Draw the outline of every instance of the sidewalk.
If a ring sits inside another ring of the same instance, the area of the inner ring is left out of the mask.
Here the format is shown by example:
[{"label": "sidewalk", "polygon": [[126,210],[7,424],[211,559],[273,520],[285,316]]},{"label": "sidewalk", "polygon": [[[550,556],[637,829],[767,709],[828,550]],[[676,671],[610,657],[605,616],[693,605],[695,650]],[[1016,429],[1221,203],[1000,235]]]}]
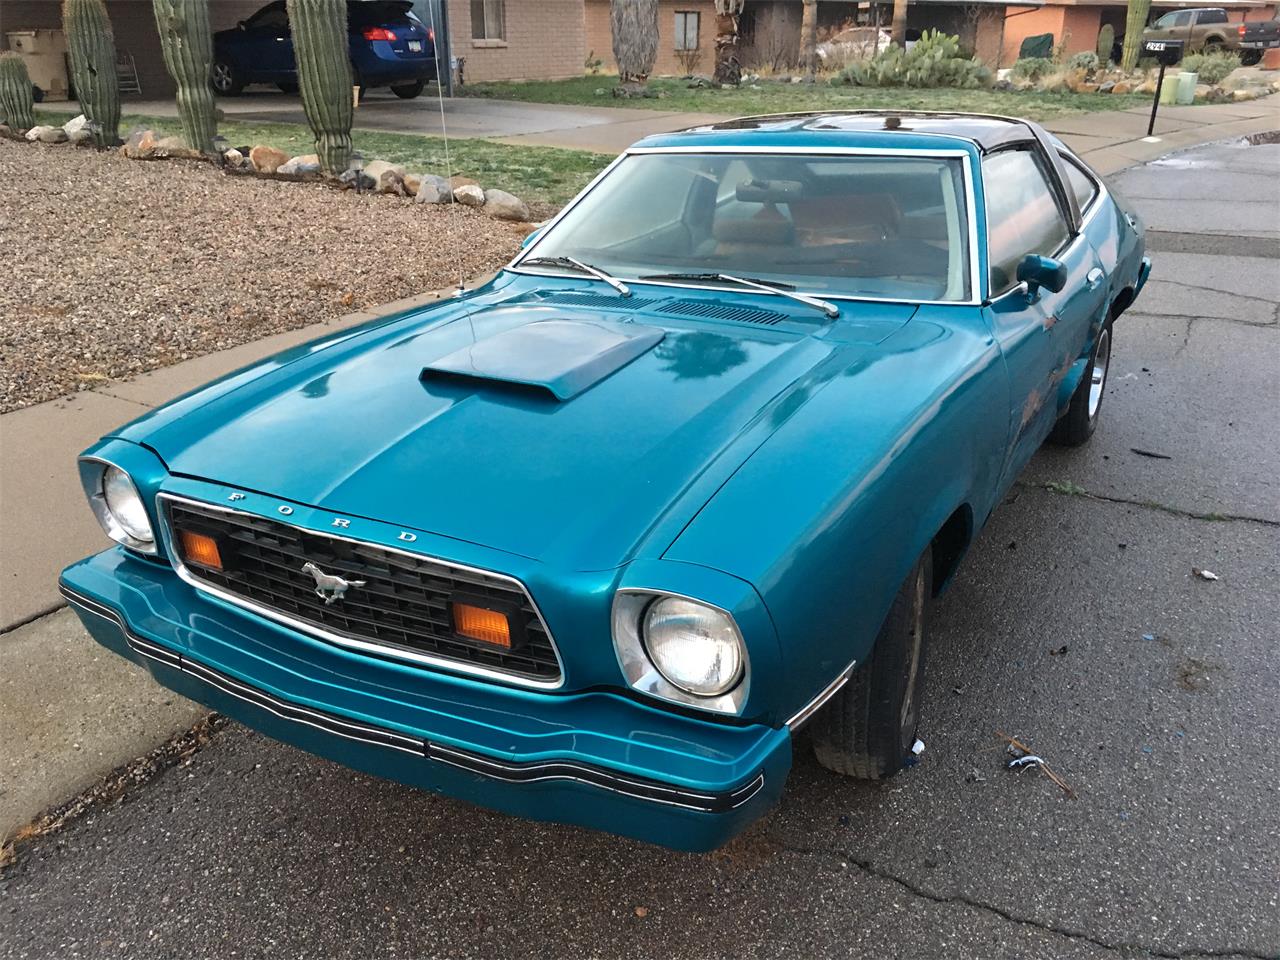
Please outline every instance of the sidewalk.
[{"label": "sidewalk", "polygon": [[[440,294],[430,293],[379,308],[174,365],[126,382],[116,382],[0,417],[0,634],[0,696],[11,709],[0,717],[11,734],[0,742],[0,769],[9,783],[0,784],[0,838],[8,830],[157,743],[191,719],[191,705],[163,695],[143,671],[120,663],[105,670],[94,646],[68,612],[38,620],[62,605],[56,589],[57,574],[66,564],[109,545],[88,510],[75,471],[75,456],[105,432],[204,382],[287,347],[374,318],[435,301]],[[1280,95],[1266,100],[1212,107],[1165,108],[1158,128],[1160,143],[1145,143],[1146,115],[1139,110],[1070,118],[1054,126],[1105,175],[1183,147],[1280,128]],[[89,694],[115,704],[137,724],[136,734],[111,736],[113,725],[98,717],[98,727],[109,734],[85,750],[85,701]],[[19,770],[38,786],[19,795],[9,772]],[[635,117],[615,123],[594,124],[619,131]],[[520,134],[526,138],[568,135],[545,131]],[[31,757],[42,756],[46,767],[33,768]],[[30,725],[16,722],[32,716],[41,718]],[[680,114],[680,125],[691,123],[690,114]],[[662,122],[668,115],[652,114],[652,123]]]}]

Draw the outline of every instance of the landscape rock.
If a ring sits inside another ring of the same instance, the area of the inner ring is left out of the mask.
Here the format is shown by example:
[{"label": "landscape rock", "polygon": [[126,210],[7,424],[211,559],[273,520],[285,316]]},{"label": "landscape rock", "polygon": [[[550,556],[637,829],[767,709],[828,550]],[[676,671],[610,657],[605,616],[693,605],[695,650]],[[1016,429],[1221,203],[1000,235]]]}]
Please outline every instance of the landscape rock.
[{"label": "landscape rock", "polygon": [[490,189],[483,192],[485,212],[491,216],[500,219],[521,222],[528,222],[532,215],[530,209],[524,201],[512,194],[502,190]]},{"label": "landscape rock", "polygon": [[280,166],[287,162],[290,158],[288,154],[283,151],[273,147],[264,145],[255,145],[249,152],[249,160],[254,170],[260,173],[273,174],[277,172]]},{"label": "landscape rock", "polygon": [[1157,86],[1157,81],[1153,78],[1149,78],[1138,85],[1133,92],[1146,95],[1152,95],[1156,92]]},{"label": "landscape rock", "polygon": [[396,192],[397,187],[402,189],[403,179],[405,172],[405,167],[381,160],[374,160],[365,165],[364,172],[374,183],[376,189],[382,192]]},{"label": "landscape rock", "polygon": [[174,158],[195,159],[201,156],[200,152],[189,147],[180,136],[171,136],[162,138],[156,142],[153,153],[156,158]]},{"label": "landscape rock", "polygon": [[1116,84],[1115,81],[1108,80],[1100,84],[1098,88],[1098,92],[1103,93],[1112,93]]},{"label": "landscape rock", "polygon": [[73,138],[77,132],[85,129],[88,125],[88,119],[82,114],[62,124],[62,129],[66,132],[69,138]]},{"label": "landscape rock", "polygon": [[375,181],[366,173],[362,171],[358,172],[353,169],[348,169],[338,176],[339,182],[347,189],[357,189],[368,191],[374,190],[376,186]]},{"label": "landscape rock", "polygon": [[293,157],[277,169],[277,174],[297,176],[319,174],[321,170],[321,165],[317,155],[303,155],[297,157]]},{"label": "landscape rock", "polygon": [[92,144],[93,139],[90,131],[86,129],[79,129],[69,134],[69,142],[76,146],[88,145]]},{"label": "landscape rock", "polygon": [[453,197],[462,204],[473,207],[482,207],[485,203],[485,192],[480,186],[473,184],[466,184],[456,187],[453,191]]},{"label": "landscape rock", "polygon": [[43,136],[54,130],[61,132],[61,128],[44,125],[38,125],[29,129],[25,135],[26,140],[33,142],[41,140]]},{"label": "landscape rock", "polygon": [[1233,100],[1240,101],[1246,101],[1256,99],[1257,95],[1253,89],[1237,89],[1231,92]]},{"label": "landscape rock", "polygon": [[152,157],[157,143],[157,138],[154,131],[146,128],[132,131],[121,149],[125,156],[134,159],[147,159]]},{"label": "landscape rock", "polygon": [[10,138],[14,136],[13,131],[9,125],[4,123],[0,123],[0,137]]},{"label": "landscape rock", "polygon": [[[452,189],[448,180],[443,177],[431,174],[420,174],[415,176],[416,182],[416,188],[412,191],[418,203],[439,203],[446,202],[452,199]],[[408,190],[410,178],[406,177],[406,187]]]},{"label": "landscape rock", "polygon": [[245,162],[244,154],[236,148],[232,148],[225,151],[222,155],[224,164],[233,168],[238,168]]},{"label": "landscape rock", "polygon": [[1116,94],[1126,94],[1132,92],[1134,88],[1133,82],[1126,80],[1118,80],[1113,83],[1109,92]]}]

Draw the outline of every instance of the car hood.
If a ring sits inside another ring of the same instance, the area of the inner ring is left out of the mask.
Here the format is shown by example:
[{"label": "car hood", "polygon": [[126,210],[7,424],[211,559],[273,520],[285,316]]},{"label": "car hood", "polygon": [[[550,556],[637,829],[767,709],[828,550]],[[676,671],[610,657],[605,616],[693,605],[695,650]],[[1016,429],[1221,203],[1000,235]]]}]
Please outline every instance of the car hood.
[{"label": "car hood", "polygon": [[177,402],[181,415],[144,419],[121,435],[155,449],[173,473],[214,481],[317,507],[483,545],[576,570],[605,570],[627,561],[649,537],[665,533],[659,552],[805,394],[795,388],[817,365],[848,361],[908,321],[914,308],[895,305],[867,306],[866,316],[826,326],[810,322],[777,329],[678,321],[649,314],[608,314],[543,305],[498,303],[438,308],[317,349],[202,401],[199,393]]}]

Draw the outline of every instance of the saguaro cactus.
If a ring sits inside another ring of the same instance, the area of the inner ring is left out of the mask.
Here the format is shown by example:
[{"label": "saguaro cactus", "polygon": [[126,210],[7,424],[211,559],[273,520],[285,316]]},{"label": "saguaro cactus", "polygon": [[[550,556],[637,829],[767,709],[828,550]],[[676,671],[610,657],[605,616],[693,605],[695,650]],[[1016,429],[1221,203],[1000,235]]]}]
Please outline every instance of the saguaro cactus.
[{"label": "saguaro cactus", "polygon": [[213,143],[217,130],[214,99],[209,80],[212,57],[212,44],[207,0],[152,0],[166,67],[177,85],[176,100],[185,140],[190,147],[211,156],[216,152]]},{"label": "saguaro cactus", "polygon": [[1104,68],[1111,62],[1115,36],[1114,27],[1110,24],[1105,24],[1100,29],[1097,41],[1096,50],[1100,65]]},{"label": "saguaro cactus", "polygon": [[18,54],[10,51],[0,54],[0,120],[16,129],[25,130],[35,126],[33,111],[34,106],[32,84],[24,61]]},{"label": "saguaro cactus", "polygon": [[353,83],[348,48],[346,0],[286,0],[296,59],[299,85],[308,122],[315,137],[316,152],[325,171],[332,174],[342,173],[349,166],[352,152],[351,130],[353,119]]},{"label": "saguaro cactus", "polygon": [[1138,63],[1141,48],[1143,31],[1146,26],[1151,6],[1151,0],[1128,0],[1126,24],[1122,53],[1121,68],[1127,72],[1133,71]]},{"label": "saguaro cactus", "polygon": [[119,141],[120,99],[113,33],[103,0],[64,0],[62,10],[64,29],[67,39],[73,82],[77,98],[87,119],[91,122],[90,129],[97,147],[113,146]]}]

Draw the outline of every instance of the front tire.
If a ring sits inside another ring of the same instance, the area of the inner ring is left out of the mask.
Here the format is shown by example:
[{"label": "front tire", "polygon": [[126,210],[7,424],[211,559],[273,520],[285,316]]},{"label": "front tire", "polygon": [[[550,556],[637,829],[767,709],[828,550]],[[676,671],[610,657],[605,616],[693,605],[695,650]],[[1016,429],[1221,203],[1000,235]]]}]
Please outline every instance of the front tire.
[{"label": "front tire", "polygon": [[1048,438],[1051,443],[1062,446],[1080,446],[1089,440],[1095,431],[1099,419],[1110,364],[1112,337],[1112,325],[1109,321],[1098,335],[1089,359],[1085,374],[1073,395],[1067,410],[1057,422]]},{"label": "front tire", "polygon": [[425,88],[425,82],[421,80],[407,84],[393,85],[389,88],[398,98],[405,99],[413,99],[418,97],[422,93]]},{"label": "front tire", "polygon": [[865,779],[884,779],[902,769],[917,736],[920,702],[923,695],[928,613],[932,594],[932,547],[924,551],[901,587],[874,643],[869,660],[858,667],[842,690],[813,719],[813,745],[819,764],[839,774]]},{"label": "front tire", "polygon": [[210,81],[215,93],[222,96],[234,96],[240,94],[246,85],[246,81],[243,75],[230,60],[216,57],[211,67]]}]

